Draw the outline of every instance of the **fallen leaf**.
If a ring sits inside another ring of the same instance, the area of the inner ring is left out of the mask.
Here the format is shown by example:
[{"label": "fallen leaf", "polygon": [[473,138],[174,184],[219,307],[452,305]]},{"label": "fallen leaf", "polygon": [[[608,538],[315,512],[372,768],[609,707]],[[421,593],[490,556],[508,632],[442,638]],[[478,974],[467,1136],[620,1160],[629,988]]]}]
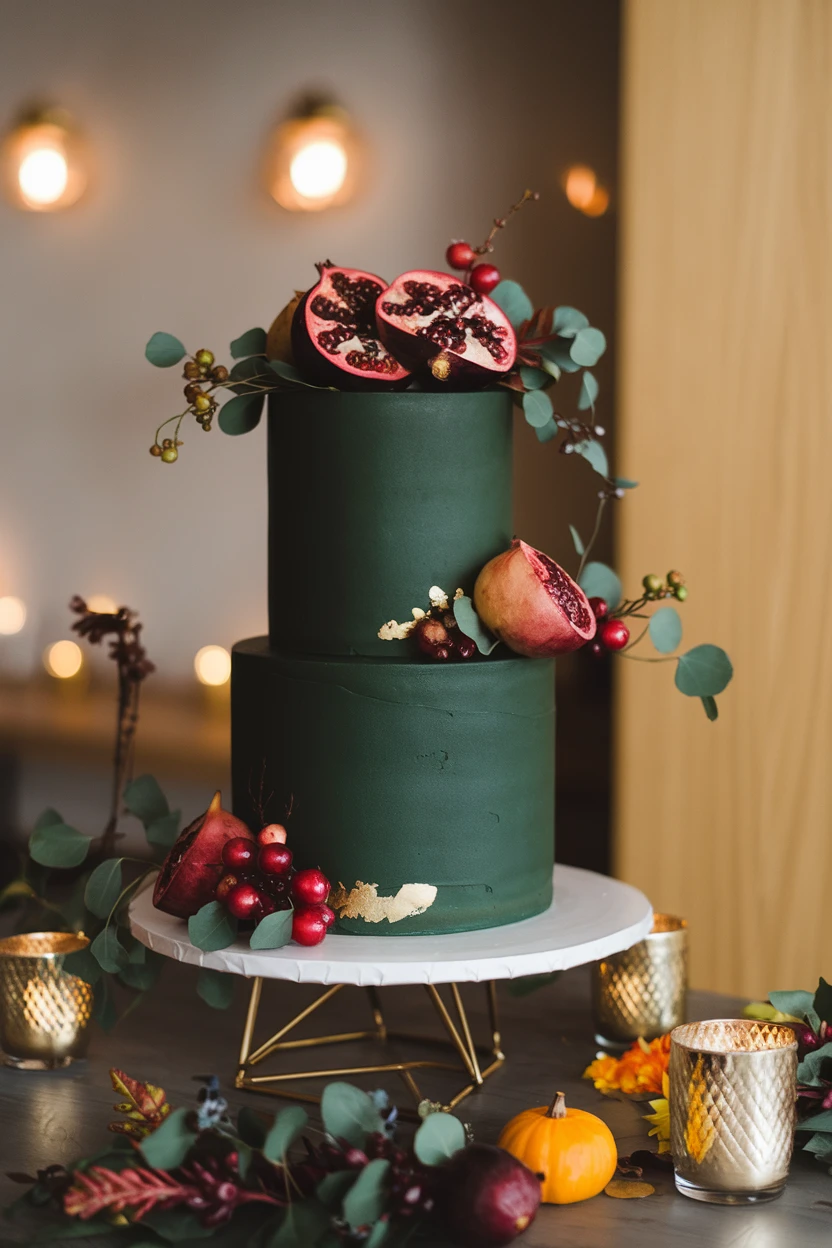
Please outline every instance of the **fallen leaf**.
[{"label": "fallen leaf", "polygon": [[606,1195],[619,1199],[645,1198],[655,1193],[655,1188],[648,1182],[614,1179],[604,1189]]}]

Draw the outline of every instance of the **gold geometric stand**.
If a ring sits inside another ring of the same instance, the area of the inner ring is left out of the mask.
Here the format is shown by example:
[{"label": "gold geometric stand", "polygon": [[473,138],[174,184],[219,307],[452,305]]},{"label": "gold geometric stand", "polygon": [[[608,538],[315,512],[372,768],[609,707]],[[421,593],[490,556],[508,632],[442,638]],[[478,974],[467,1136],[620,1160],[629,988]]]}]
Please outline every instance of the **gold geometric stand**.
[{"label": "gold geometric stand", "polygon": [[[414,1111],[402,1110],[410,1118],[425,1096],[414,1078],[414,1071],[427,1070],[459,1071],[465,1076],[465,1084],[440,1108],[448,1112],[481,1086],[504,1062],[498,1023],[495,982],[484,983],[488,1013],[490,1043],[478,1045],[474,1040],[458,985],[449,984],[451,1005],[457,1016],[457,1021],[435,985],[424,985],[430,1003],[435,1010],[447,1035],[439,1038],[388,1029],[382,1012],[379,991],[371,987],[364,990],[368,996],[373,1026],[365,1030],[324,1035],[299,1039],[285,1039],[295,1028],[349,985],[337,984],[328,988],[308,1006],[257,1047],[253,1048],[254,1033],[262,995],[263,979],[254,978],[243,1032],[235,1086],[297,1101],[319,1103],[320,1097],[295,1090],[291,1085],[301,1080],[337,1078],[362,1074],[394,1073],[400,1076],[414,1101]],[[432,1060],[419,1058],[298,1071],[257,1074],[249,1073],[272,1055],[294,1050],[367,1040],[386,1046],[389,1040],[398,1040],[448,1048],[452,1060]]]}]

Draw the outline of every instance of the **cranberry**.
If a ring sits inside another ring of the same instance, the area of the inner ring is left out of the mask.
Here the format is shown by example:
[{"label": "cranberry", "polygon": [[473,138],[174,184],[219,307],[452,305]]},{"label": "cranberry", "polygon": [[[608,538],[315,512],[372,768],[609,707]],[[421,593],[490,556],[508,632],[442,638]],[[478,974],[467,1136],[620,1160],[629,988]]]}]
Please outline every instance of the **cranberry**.
[{"label": "cranberry", "polygon": [[477,648],[475,642],[463,634],[459,633],[454,637],[453,644],[454,650],[458,657],[465,660],[472,658],[476,654]]},{"label": "cranberry", "polygon": [[222,860],[225,866],[233,870],[239,870],[254,865],[256,845],[254,841],[243,837],[235,837],[225,843],[222,852]]},{"label": "cranberry", "polygon": [[317,906],[326,901],[330,891],[330,883],[322,871],[316,868],[301,870],[294,877],[292,883],[293,900],[305,906]]},{"label": "cranberry", "polygon": [[258,856],[258,867],[265,875],[285,875],[291,867],[293,855],[291,849],[277,842],[261,846]]},{"label": "cranberry", "polygon": [[500,272],[496,266],[490,263],[479,263],[472,268],[469,281],[470,286],[479,294],[488,294],[497,286],[501,279]]},{"label": "cranberry", "polygon": [[274,823],[266,826],[258,833],[257,840],[261,846],[274,843],[278,843],[285,844],[287,840],[287,830],[282,824]]},{"label": "cranberry", "polygon": [[618,619],[609,619],[602,623],[599,629],[600,640],[608,650],[618,651],[623,649],[629,640],[630,634],[629,629],[623,621]]},{"label": "cranberry", "polygon": [[609,611],[607,601],[600,597],[595,596],[588,599],[589,605],[595,616],[596,620],[602,620],[608,617]]},{"label": "cranberry", "polygon": [[307,907],[294,911],[292,925],[292,939],[301,946],[314,946],[322,942],[327,934],[328,926],[317,907]]},{"label": "cranberry", "polygon": [[466,270],[472,266],[476,258],[476,254],[469,243],[462,241],[455,241],[450,244],[446,252],[446,261],[451,268],[459,270]]},{"label": "cranberry", "polygon": [[215,892],[216,899],[224,902],[231,889],[240,882],[237,876],[230,873],[223,876],[217,885]]},{"label": "cranberry", "polygon": [[335,912],[326,904],[322,904],[316,908],[319,912],[323,920],[326,925],[327,929],[333,925],[336,920]]},{"label": "cranberry", "polygon": [[250,883],[239,883],[230,890],[226,898],[226,905],[230,913],[238,919],[249,919],[257,916],[260,912],[261,896],[260,890]]}]

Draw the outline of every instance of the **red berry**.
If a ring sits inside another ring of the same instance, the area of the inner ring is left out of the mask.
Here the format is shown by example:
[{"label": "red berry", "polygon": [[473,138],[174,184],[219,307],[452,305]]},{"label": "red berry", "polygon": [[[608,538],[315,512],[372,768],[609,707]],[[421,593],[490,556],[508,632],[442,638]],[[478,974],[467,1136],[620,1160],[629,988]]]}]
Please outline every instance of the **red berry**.
[{"label": "red berry", "polygon": [[488,294],[497,286],[501,279],[500,271],[491,263],[481,263],[474,266],[471,272],[469,282],[472,288],[479,294]]},{"label": "red berry", "polygon": [[326,925],[327,929],[333,925],[336,920],[335,912],[326,904],[321,904],[320,906],[316,907]]},{"label": "red berry", "polygon": [[257,862],[259,868],[264,874],[272,876],[279,875],[285,875],[291,867],[293,855],[291,850],[278,842],[274,842],[262,846],[259,851]]},{"label": "red berry", "polygon": [[609,608],[605,599],[595,596],[588,599],[589,605],[595,616],[596,620],[603,620],[608,616]]},{"label": "red berry", "polygon": [[261,893],[252,883],[239,883],[230,890],[226,898],[226,905],[230,913],[238,919],[250,919],[259,914]]},{"label": "red berry", "polygon": [[476,254],[468,242],[457,241],[450,244],[446,252],[446,260],[450,268],[461,270],[466,270],[475,262]]},{"label": "red berry", "polygon": [[294,911],[292,925],[292,939],[301,946],[313,946],[322,942],[327,934],[327,924],[317,907],[308,907]]},{"label": "red berry", "polygon": [[226,874],[220,880],[215,890],[215,896],[217,900],[224,901],[231,889],[239,883],[238,877],[233,874]]},{"label": "red berry", "polygon": [[235,837],[225,843],[222,852],[222,861],[227,868],[240,870],[254,865],[256,845],[253,840],[243,837]]},{"label": "red berry", "polygon": [[473,640],[458,632],[453,639],[454,650],[458,657],[465,660],[472,658],[476,653],[477,649],[476,644]]},{"label": "red berry", "polygon": [[600,641],[610,650],[617,651],[623,649],[629,640],[630,634],[629,629],[623,621],[618,619],[607,619],[599,628]]},{"label": "red berry", "polygon": [[277,910],[277,906],[276,900],[263,890],[258,890],[258,903],[255,916],[258,920]]},{"label": "red berry", "polygon": [[258,833],[257,840],[261,846],[274,843],[278,843],[285,844],[287,840],[287,833],[286,829],[282,824],[274,823],[266,826]]},{"label": "red berry", "polygon": [[302,905],[309,906],[316,906],[325,902],[330,892],[330,883],[322,871],[316,868],[300,870],[294,877],[292,883],[292,889],[294,900]]}]

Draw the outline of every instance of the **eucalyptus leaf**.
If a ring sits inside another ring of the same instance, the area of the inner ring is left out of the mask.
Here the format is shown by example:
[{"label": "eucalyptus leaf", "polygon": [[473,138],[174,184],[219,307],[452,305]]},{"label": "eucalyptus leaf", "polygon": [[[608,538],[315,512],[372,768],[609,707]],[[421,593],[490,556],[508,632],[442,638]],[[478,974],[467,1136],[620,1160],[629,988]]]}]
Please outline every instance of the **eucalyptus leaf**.
[{"label": "eucalyptus leaf", "polygon": [[[143,1215],[139,1226],[153,1231],[166,1243],[181,1244],[183,1248],[193,1248],[194,1241],[200,1241],[210,1237],[213,1243],[224,1248],[231,1248],[223,1235],[228,1228],[204,1227],[196,1214],[182,1205],[169,1208],[155,1208]],[[240,1243],[238,1238],[234,1248]],[[131,1243],[130,1248],[135,1248]]]},{"label": "eucalyptus leaf", "polygon": [[675,679],[676,687],[685,695],[698,697],[715,696],[723,691],[732,678],[733,670],[730,660],[724,650],[711,644],[703,644],[692,649],[679,657]]},{"label": "eucalyptus leaf", "polygon": [[559,432],[559,428],[553,416],[543,426],[535,428],[535,433],[539,442],[545,443],[557,437]]},{"label": "eucalyptus leaf", "polygon": [[145,992],[151,989],[157,981],[162,968],[155,960],[143,964],[130,962],[119,971],[119,979],[127,987],[140,992]]},{"label": "eucalyptus leaf", "polygon": [[175,810],[154,819],[145,826],[146,838],[149,844],[169,850],[177,839],[181,815],[181,810]]},{"label": "eucalyptus leaf", "polygon": [[233,365],[229,377],[229,382],[226,388],[231,389],[236,395],[257,394],[264,394],[266,390],[276,389],[278,385],[276,373],[272,365],[260,357],[249,357]]},{"label": "eucalyptus leaf", "polygon": [[560,371],[570,373],[578,372],[581,366],[572,359],[570,353],[570,343],[568,339],[561,338],[549,341],[536,348],[544,359],[556,365]]},{"label": "eucalyptus leaf", "polygon": [[85,859],[93,838],[63,823],[51,823],[34,829],[29,839],[29,853],[33,860],[43,866],[55,868],[69,868],[79,866]]},{"label": "eucalyptus leaf", "polygon": [[35,829],[40,829],[65,823],[62,817],[54,808],[46,808],[37,818],[34,825]]},{"label": "eucalyptus leaf", "polygon": [[316,1190],[316,1197],[329,1209],[339,1208],[345,1194],[356,1178],[356,1170],[341,1170],[329,1173],[318,1184]]},{"label": "eucalyptus leaf", "polygon": [[454,616],[461,632],[475,642],[479,653],[489,655],[500,642],[483,624],[476,612],[470,597],[464,596],[453,601],[452,607]]},{"label": "eucalyptus leaf", "polygon": [[83,980],[87,983],[94,986],[101,978],[103,972],[99,962],[90,951],[89,946],[65,955],[63,962],[63,970]]},{"label": "eucalyptus leaf", "polygon": [[540,367],[552,378],[556,381],[560,379],[563,370],[553,360],[549,359],[543,354],[541,354],[541,363]]},{"label": "eucalyptus leaf", "polygon": [[[364,1248],[381,1248],[386,1242],[391,1231],[391,1224],[389,1219],[377,1221],[373,1227],[363,1247]],[[440,1248],[436,1244],[434,1248]]]},{"label": "eucalyptus leaf", "polygon": [[234,975],[201,966],[198,974],[196,988],[197,994],[206,1004],[216,1009],[227,1009],[231,1004],[235,994],[236,983]]},{"label": "eucalyptus leaf", "polygon": [[802,1021],[814,1005],[814,993],[806,990],[781,990],[769,992],[769,999],[772,1005],[783,1014],[787,1014]]},{"label": "eucalyptus leaf", "polygon": [[152,775],[143,774],[130,782],[124,789],[123,798],[127,810],[139,819],[146,826],[170,812],[168,802],[156,779]]},{"label": "eucalyptus leaf", "polygon": [[232,358],[236,360],[251,356],[264,355],[266,350],[267,334],[263,328],[254,328],[247,331],[231,343],[229,348]]},{"label": "eucalyptus leaf", "polygon": [[293,910],[279,910],[263,917],[252,932],[250,939],[250,948],[257,950],[264,950],[281,948],[287,944],[291,938],[292,930]]},{"label": "eucalyptus leaf", "polygon": [[374,1223],[383,1211],[386,1203],[386,1189],[390,1163],[388,1159],[377,1158],[368,1162],[359,1173],[356,1181],[347,1192],[343,1201],[343,1216],[354,1230]]},{"label": "eucalyptus leaf", "polygon": [[618,488],[627,490],[636,488],[639,484],[639,482],[631,479],[617,477],[613,479],[614,485]]},{"label": "eucalyptus leaf", "polygon": [[589,327],[590,323],[587,317],[575,308],[568,306],[560,306],[555,308],[552,327],[552,333],[562,337],[574,337],[578,331]]},{"label": "eucalyptus leaf", "polygon": [[212,952],[227,948],[236,939],[237,933],[236,924],[225,907],[221,902],[215,900],[205,904],[196,914],[188,918],[188,930],[190,942],[203,951]]},{"label": "eucalyptus leaf", "polygon": [[526,365],[520,365],[519,370],[520,378],[528,391],[544,388],[552,383],[552,376],[544,370]]},{"label": "eucalyptus leaf", "polygon": [[272,1162],[279,1163],[283,1161],[286,1154],[308,1123],[308,1114],[301,1105],[289,1105],[278,1112],[262,1146],[263,1155]]},{"label": "eucalyptus leaf", "polygon": [[121,892],[122,884],[122,866],[123,858],[112,858],[103,861],[93,870],[87,881],[84,894],[84,902],[88,910],[98,918],[107,919]]},{"label": "eucalyptus leaf", "polygon": [[90,950],[105,972],[115,974],[122,970],[129,962],[128,954],[121,944],[114,924],[109,924],[95,937],[90,946]]},{"label": "eucalyptus leaf", "polygon": [[812,1135],[803,1147],[802,1151],[806,1151],[826,1160],[832,1161],[832,1134],[821,1132]]},{"label": "eucalyptus leaf", "polygon": [[811,1131],[832,1132],[832,1109],[828,1109],[812,1116],[802,1121],[798,1121],[795,1128],[796,1131]]},{"label": "eucalyptus leaf", "polygon": [[149,1166],[156,1169],[171,1170],[182,1165],[190,1149],[196,1141],[196,1134],[187,1124],[190,1110],[179,1108],[172,1111],[155,1130],[141,1141],[140,1150]]},{"label": "eucalyptus leaf", "polygon": [[599,597],[604,599],[612,612],[622,600],[622,584],[616,573],[606,564],[590,560],[585,566],[578,582],[587,597]]},{"label": "eucalyptus leaf", "polygon": [[271,1124],[268,1117],[249,1106],[243,1106],[240,1110],[237,1117],[237,1131],[241,1139],[252,1148],[261,1149],[266,1138]]},{"label": "eucalyptus leaf", "polygon": [[578,556],[583,556],[585,548],[582,540],[576,528],[571,524],[568,525],[575,550]]},{"label": "eucalyptus leaf", "polygon": [[706,696],[701,698],[702,705],[707,717],[711,722],[715,722],[718,718],[718,708],[715,697],[710,696]]},{"label": "eucalyptus leaf", "polygon": [[224,404],[219,411],[218,422],[220,429],[229,436],[237,436],[250,432],[259,424],[261,417],[265,400],[262,394],[237,395]]},{"label": "eucalyptus leaf", "polygon": [[599,384],[593,373],[585,371],[582,377],[577,406],[579,410],[584,410],[593,409],[597,400],[599,392]]},{"label": "eucalyptus leaf", "polygon": [[509,280],[504,280],[499,283],[490,294],[490,298],[502,309],[515,329],[531,318],[534,310],[532,302],[519,283]]},{"label": "eucalyptus leaf", "polygon": [[321,1100],[321,1114],[325,1131],[334,1138],[346,1140],[352,1146],[362,1148],[368,1134],[379,1131],[381,1126],[380,1116],[369,1095],[353,1085],[337,1081],[325,1085]]},{"label": "eucalyptus leaf", "polygon": [[821,1073],[826,1063],[832,1061],[832,1042],[827,1042],[818,1048],[808,1052],[798,1066],[797,1073],[798,1083],[814,1087],[823,1086],[824,1080]]},{"label": "eucalyptus leaf", "polygon": [[661,653],[669,654],[677,648],[681,641],[682,635],[682,623],[678,612],[673,606],[665,606],[660,608],[651,616],[648,627],[650,638],[655,648]]},{"label": "eucalyptus leaf", "polygon": [[165,368],[173,366],[180,362],[187,353],[185,347],[179,339],[170,334],[162,332],[156,332],[151,337],[145,347],[145,355],[147,360],[156,367]]},{"label": "eucalyptus leaf", "polygon": [[573,362],[583,367],[592,367],[598,362],[606,347],[606,340],[602,331],[592,327],[585,327],[578,330],[572,341],[569,353]]},{"label": "eucalyptus leaf", "polygon": [[465,1129],[461,1121],[449,1113],[438,1112],[427,1115],[414,1136],[413,1146],[416,1156],[422,1164],[433,1166],[440,1164],[465,1147],[466,1141]]},{"label": "eucalyptus leaf", "polygon": [[535,390],[524,394],[522,404],[526,421],[534,428],[542,427],[552,419],[552,404],[548,395],[541,391]]},{"label": "eucalyptus leaf", "polygon": [[599,475],[607,480],[609,475],[609,467],[606,452],[601,443],[594,439],[588,439],[580,443],[575,444],[574,451],[585,459]]},{"label": "eucalyptus leaf", "polygon": [[317,1202],[309,1200],[301,1201],[295,1200],[287,1207],[285,1217],[277,1234],[268,1240],[268,1248],[313,1248],[329,1228],[330,1220],[329,1213]]}]

